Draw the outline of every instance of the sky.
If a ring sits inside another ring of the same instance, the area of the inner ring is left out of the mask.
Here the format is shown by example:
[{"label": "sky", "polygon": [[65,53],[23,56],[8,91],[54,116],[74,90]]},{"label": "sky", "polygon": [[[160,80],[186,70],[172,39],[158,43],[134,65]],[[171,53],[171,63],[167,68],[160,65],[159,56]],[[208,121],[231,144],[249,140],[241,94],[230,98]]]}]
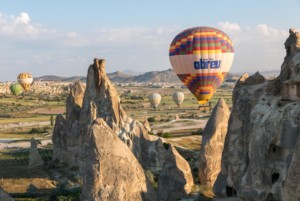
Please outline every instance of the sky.
[{"label": "sky", "polygon": [[30,72],[35,77],[44,75],[73,76],[86,76],[88,66],[93,63],[94,57],[106,59],[107,72],[122,71],[126,69],[142,72],[158,70],[165,70],[171,68],[168,55],[170,43],[177,34],[187,28],[199,26],[211,26],[222,30],[233,40],[235,56],[231,72],[249,72],[279,70],[285,55],[284,43],[288,36],[290,28],[300,29],[300,0],[217,0],[213,1],[205,0],[153,0],[149,1],[133,0],[120,1],[112,0],[108,1],[96,0],[1,0],[0,5],[0,81],[14,81],[20,72]]}]

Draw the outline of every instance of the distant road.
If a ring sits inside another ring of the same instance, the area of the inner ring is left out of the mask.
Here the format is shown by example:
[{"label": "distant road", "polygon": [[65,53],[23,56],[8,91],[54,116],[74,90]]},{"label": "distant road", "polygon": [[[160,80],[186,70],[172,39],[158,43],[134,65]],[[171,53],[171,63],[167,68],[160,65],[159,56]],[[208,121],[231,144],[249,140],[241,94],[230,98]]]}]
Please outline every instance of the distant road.
[{"label": "distant road", "polygon": [[[14,148],[18,147],[16,148],[30,148],[31,144],[30,146],[30,140],[28,141],[16,141],[21,139],[18,139],[14,138],[10,139],[7,138],[5,139],[0,140],[0,150],[5,149]],[[41,146],[44,146],[48,144],[48,143],[52,143],[52,140],[50,139],[42,139],[44,140],[40,140],[41,144]],[[17,142],[14,142],[15,141]]]},{"label": "distant road", "polygon": [[[197,129],[204,128],[206,125],[208,120],[206,119],[202,120],[190,119],[181,119],[177,120],[173,120],[169,122],[152,126],[153,131],[155,134],[158,130],[163,129],[163,132],[168,132],[180,130]],[[188,123],[189,122],[194,122],[198,124],[192,125],[184,125],[184,123]],[[172,123],[178,123],[172,126],[171,125]],[[169,125],[171,126],[169,127],[165,128]]]},{"label": "distant road", "polygon": [[0,124],[0,130],[10,129],[12,128],[29,127],[39,127],[48,126],[50,125],[50,121],[42,121],[40,122],[24,122],[14,123],[4,124]]}]

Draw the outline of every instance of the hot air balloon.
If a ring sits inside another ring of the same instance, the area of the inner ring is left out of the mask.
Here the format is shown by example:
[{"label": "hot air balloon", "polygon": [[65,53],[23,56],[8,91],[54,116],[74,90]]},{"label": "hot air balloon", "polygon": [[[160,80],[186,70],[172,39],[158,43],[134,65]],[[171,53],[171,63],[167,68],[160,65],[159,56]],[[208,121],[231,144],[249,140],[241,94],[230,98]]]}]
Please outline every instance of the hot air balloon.
[{"label": "hot air balloon", "polygon": [[27,91],[29,90],[31,85],[33,81],[33,76],[29,73],[20,73],[17,78],[19,83],[20,83],[20,85],[25,89],[23,90]]},{"label": "hot air balloon", "polygon": [[176,103],[179,108],[182,103],[184,99],[184,93],[180,92],[175,92],[172,97],[173,97],[174,102]]},{"label": "hot air balloon", "polygon": [[152,107],[156,109],[160,103],[161,99],[161,95],[157,93],[154,93],[150,94],[148,98],[150,103]]},{"label": "hot air balloon", "polygon": [[172,67],[179,78],[184,84],[194,95],[200,104],[206,104],[216,90],[221,84],[232,64],[234,56],[233,44],[230,38],[223,32],[215,28],[207,27],[193,27],[185,30],[178,34],[173,40],[170,46],[169,53],[169,57]]},{"label": "hot air balloon", "polygon": [[12,93],[13,94],[16,96],[18,96],[23,90],[22,86],[21,85],[17,83],[14,83],[10,85],[10,90]]}]

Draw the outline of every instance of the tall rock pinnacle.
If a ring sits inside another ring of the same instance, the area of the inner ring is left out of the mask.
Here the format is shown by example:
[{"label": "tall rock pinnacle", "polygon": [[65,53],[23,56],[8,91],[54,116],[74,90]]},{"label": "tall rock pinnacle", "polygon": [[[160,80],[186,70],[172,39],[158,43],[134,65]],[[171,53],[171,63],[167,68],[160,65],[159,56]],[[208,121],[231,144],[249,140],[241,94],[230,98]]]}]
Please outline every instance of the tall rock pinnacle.
[{"label": "tall rock pinnacle", "polygon": [[227,129],[230,112],[228,107],[224,100],[221,98],[216,105],[212,113],[208,122],[207,123],[202,136],[202,143],[200,153],[199,172],[198,174],[201,185],[209,186],[211,187],[213,186],[218,175],[221,169],[221,162],[225,139],[227,133]]}]

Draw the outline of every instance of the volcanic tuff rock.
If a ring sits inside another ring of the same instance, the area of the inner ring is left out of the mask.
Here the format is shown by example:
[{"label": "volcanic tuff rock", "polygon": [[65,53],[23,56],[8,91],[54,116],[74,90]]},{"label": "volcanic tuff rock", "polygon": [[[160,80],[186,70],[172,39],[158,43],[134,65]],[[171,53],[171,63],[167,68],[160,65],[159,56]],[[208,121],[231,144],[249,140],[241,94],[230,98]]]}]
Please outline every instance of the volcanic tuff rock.
[{"label": "volcanic tuff rock", "polygon": [[[173,155],[179,155],[175,149],[171,152],[166,150],[161,139],[153,136],[150,137],[147,132],[147,122],[143,125],[141,122],[134,120],[127,115],[121,106],[117,92],[115,88],[111,83],[105,72],[105,60],[101,59],[94,59],[94,63],[89,66],[87,78],[86,89],[82,89],[80,82],[75,83],[71,92],[67,100],[66,129],[66,146],[67,154],[62,154],[61,161],[67,161],[69,166],[78,167],[83,175],[86,175],[86,158],[88,149],[83,149],[83,145],[89,142],[91,136],[88,131],[96,119],[101,118],[112,130],[128,147],[145,170],[151,170],[155,176],[159,175],[163,168],[164,164],[168,158],[177,157]],[[183,179],[181,187],[186,189],[186,193],[189,193],[192,185],[185,185]],[[175,169],[180,169],[176,160],[168,161]],[[193,177],[190,171],[184,171],[183,173],[185,178]],[[60,141],[54,141],[54,147],[62,146]],[[53,139],[59,139],[57,136]],[[180,161],[184,161],[183,157]],[[94,178],[96,180],[102,178]],[[61,128],[63,131],[63,124]]]},{"label": "volcanic tuff rock", "polygon": [[0,200],[7,201],[14,201],[14,199],[8,194],[0,187]]},{"label": "volcanic tuff rock", "polygon": [[143,125],[148,133],[149,131],[150,133],[151,129],[150,124],[149,123],[147,119],[147,117],[143,123]]},{"label": "volcanic tuff rock", "polygon": [[85,162],[85,172],[83,183],[83,189],[81,195],[81,201],[108,201],[112,200],[117,201],[128,201],[133,200],[137,201],[142,200],[152,201],[156,200],[156,195],[150,183],[147,179],[143,169],[128,147],[119,139],[115,133],[106,123],[103,119],[97,118],[89,129],[86,140],[84,145],[86,161]]},{"label": "volcanic tuff rock", "polygon": [[53,129],[52,141],[53,143],[53,154],[52,159],[55,160],[57,159],[58,160],[62,163],[64,158],[63,155],[66,155],[67,151],[66,138],[66,121],[62,114],[56,116],[55,125]]},{"label": "volcanic tuff rock", "polygon": [[[214,189],[216,193],[226,194],[230,196],[237,194],[238,198],[246,201],[254,200],[259,201],[278,200],[297,200],[300,196],[300,184],[298,180],[300,159],[299,157],[300,149],[299,145],[300,141],[300,132],[299,128],[300,122],[300,101],[299,84],[300,71],[296,71],[300,64],[299,34],[291,28],[290,35],[285,44],[287,54],[281,67],[281,74],[277,79],[263,82],[261,76],[256,74],[247,78],[247,76],[240,79],[233,92],[233,107],[229,122],[222,159],[222,172],[219,176],[215,184]],[[257,82],[252,82],[252,80],[257,80]]]},{"label": "volcanic tuff rock", "polygon": [[202,139],[202,143],[200,151],[199,170],[198,176],[201,185],[209,186],[211,187],[213,186],[218,175],[221,169],[221,161],[227,129],[230,112],[228,107],[223,99],[221,98],[216,105],[213,110],[209,119],[203,132]]},{"label": "volcanic tuff rock", "polygon": [[80,157],[81,144],[79,131],[80,117],[81,110],[83,102],[83,98],[85,90],[85,86],[79,81],[77,81],[71,86],[70,87],[70,92],[68,97],[66,101],[66,139],[65,141],[66,145],[66,149],[63,153],[63,161],[68,163],[70,167],[74,167],[78,166],[78,162]]},{"label": "volcanic tuff rock", "polygon": [[37,142],[33,137],[30,142],[31,142],[31,147],[29,153],[29,164],[28,168],[32,168],[42,166],[44,165],[44,162],[41,157],[38,151],[37,144]]},{"label": "volcanic tuff rock", "polygon": [[158,179],[158,196],[160,201],[171,201],[186,197],[191,191],[192,187],[194,184],[192,175],[190,167],[188,163],[176,150],[172,145],[165,145],[167,150],[166,158],[161,172]]}]

